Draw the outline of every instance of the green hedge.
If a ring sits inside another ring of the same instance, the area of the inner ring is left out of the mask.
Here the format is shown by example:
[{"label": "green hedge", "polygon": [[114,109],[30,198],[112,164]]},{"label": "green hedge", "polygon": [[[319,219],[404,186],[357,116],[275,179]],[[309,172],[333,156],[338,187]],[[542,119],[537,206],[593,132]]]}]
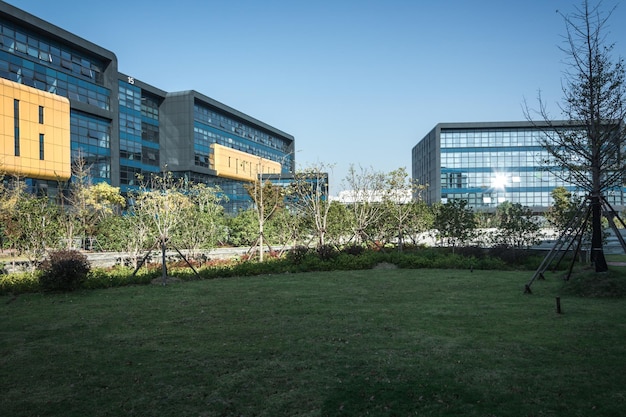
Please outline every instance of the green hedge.
[{"label": "green hedge", "polygon": [[[440,248],[419,248],[406,252],[391,251],[387,252],[366,250],[335,251],[327,247],[321,252],[299,247],[293,254],[280,258],[270,258],[262,263],[255,261],[240,261],[234,260],[230,263],[216,266],[204,266],[197,270],[198,276],[190,268],[168,268],[168,274],[184,281],[200,279],[210,279],[273,274],[339,270],[355,270],[370,269],[381,263],[395,264],[398,268],[411,269],[431,268],[442,269],[462,269],[503,270],[515,268],[524,268],[527,262],[531,269],[537,268],[538,262],[530,262],[525,258],[513,265],[500,258],[483,251],[473,251],[466,253],[453,253],[449,250]],[[161,270],[141,268],[136,275],[132,275],[133,269],[125,267],[117,267],[112,269],[93,268],[88,274],[80,288],[89,289],[107,288],[130,285],[144,285],[161,276]],[[0,295],[12,293],[38,292],[42,290],[39,281],[40,272],[33,273],[17,273],[0,275]]]}]

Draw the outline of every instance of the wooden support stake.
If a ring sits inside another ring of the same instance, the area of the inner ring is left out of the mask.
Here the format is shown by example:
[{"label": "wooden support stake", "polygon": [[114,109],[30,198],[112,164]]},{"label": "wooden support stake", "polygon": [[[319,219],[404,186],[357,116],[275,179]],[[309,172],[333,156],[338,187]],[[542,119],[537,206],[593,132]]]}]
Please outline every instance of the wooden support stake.
[{"label": "wooden support stake", "polygon": [[556,310],[557,314],[562,314],[560,299],[560,297],[556,297]]}]

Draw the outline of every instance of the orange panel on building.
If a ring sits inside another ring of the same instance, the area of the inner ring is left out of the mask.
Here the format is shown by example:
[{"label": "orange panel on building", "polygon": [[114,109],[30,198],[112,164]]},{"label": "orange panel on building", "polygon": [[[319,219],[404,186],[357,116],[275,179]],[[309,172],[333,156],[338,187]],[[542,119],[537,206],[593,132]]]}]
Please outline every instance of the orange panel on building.
[{"label": "orange panel on building", "polygon": [[216,171],[218,176],[232,179],[252,181],[258,179],[258,174],[278,174],[282,171],[280,163],[259,157],[218,144],[211,144],[212,153],[210,159],[210,168]]},{"label": "orange panel on building", "polygon": [[70,107],[69,100],[63,97],[0,78],[0,171],[9,175],[48,180],[68,180],[71,175],[70,123]]}]

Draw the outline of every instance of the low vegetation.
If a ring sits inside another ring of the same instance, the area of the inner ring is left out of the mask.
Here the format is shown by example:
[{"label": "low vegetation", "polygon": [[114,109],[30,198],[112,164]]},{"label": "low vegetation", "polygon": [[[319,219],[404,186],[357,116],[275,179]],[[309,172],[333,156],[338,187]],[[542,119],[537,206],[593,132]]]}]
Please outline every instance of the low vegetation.
[{"label": "low vegetation", "polygon": [[[167,267],[168,275],[184,281],[220,278],[319,271],[371,269],[382,263],[405,269],[434,268],[476,270],[507,270],[535,268],[542,256],[531,251],[503,250],[499,248],[489,250],[465,247],[454,250],[447,248],[406,248],[401,252],[394,250],[367,250],[350,246],[340,250],[328,244],[315,249],[299,246],[283,255],[272,253],[263,263],[250,256],[229,260],[210,260],[195,264],[196,273],[183,262],[178,262]],[[80,288],[92,289],[151,283],[163,273],[160,265],[149,265],[134,274],[135,270],[129,267],[99,268],[90,269],[81,253],[74,251],[57,251],[43,263],[41,268],[31,273],[21,273],[0,275],[0,294],[15,294],[40,291],[70,291]]]}]

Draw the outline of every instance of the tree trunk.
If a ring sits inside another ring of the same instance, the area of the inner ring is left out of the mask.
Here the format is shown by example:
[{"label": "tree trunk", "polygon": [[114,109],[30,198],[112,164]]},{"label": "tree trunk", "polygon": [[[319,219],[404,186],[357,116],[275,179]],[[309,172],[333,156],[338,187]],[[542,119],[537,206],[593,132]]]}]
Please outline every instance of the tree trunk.
[{"label": "tree trunk", "polygon": [[166,242],[166,238],[162,237],[161,248],[162,246],[162,281],[163,285],[166,285],[167,281],[167,274],[166,253],[166,246],[167,248]]},{"label": "tree trunk", "polygon": [[599,195],[595,194],[591,197],[592,213],[592,231],[591,254],[591,261],[594,263],[596,272],[604,272],[608,271],[608,266],[603,252],[602,231],[602,225],[601,221],[602,211],[602,206]]}]

